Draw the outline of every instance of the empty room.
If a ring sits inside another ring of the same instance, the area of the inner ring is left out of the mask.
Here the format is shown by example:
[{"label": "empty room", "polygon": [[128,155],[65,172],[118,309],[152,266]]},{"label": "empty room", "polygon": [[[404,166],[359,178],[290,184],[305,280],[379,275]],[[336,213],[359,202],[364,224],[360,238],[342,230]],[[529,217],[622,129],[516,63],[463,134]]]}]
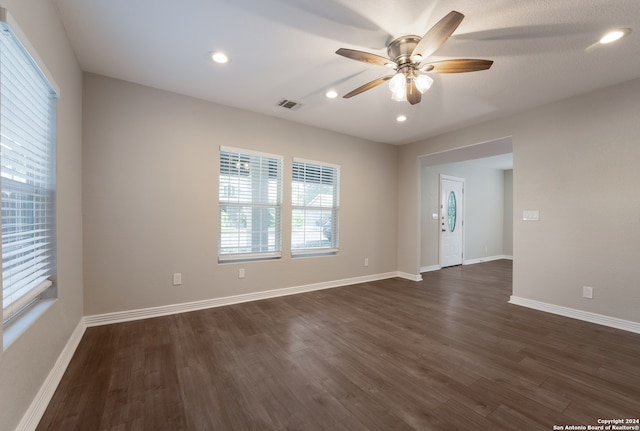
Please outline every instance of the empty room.
[{"label": "empty room", "polygon": [[640,3],[627,0],[490,1],[336,0],[135,0],[0,0],[0,136],[3,320],[0,360],[0,430],[640,430],[640,123]]}]

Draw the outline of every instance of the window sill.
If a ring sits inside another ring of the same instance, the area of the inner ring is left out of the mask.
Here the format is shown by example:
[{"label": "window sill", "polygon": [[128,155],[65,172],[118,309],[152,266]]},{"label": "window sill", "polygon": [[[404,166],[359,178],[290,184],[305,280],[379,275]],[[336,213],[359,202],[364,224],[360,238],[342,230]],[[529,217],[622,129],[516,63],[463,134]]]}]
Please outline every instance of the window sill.
[{"label": "window sill", "polygon": [[282,255],[278,253],[279,254],[257,254],[235,255],[231,256],[227,255],[222,256],[218,256],[218,264],[234,263],[238,263],[256,261],[273,260],[277,260],[281,259]]},{"label": "window sill", "polygon": [[43,299],[45,300],[40,300],[3,328],[3,351],[7,350],[11,344],[15,341],[52,306],[56,299]]},{"label": "window sill", "polygon": [[328,249],[314,250],[294,251],[291,253],[291,257],[294,258],[315,257],[328,256],[333,256],[338,254],[338,248],[334,249]]}]

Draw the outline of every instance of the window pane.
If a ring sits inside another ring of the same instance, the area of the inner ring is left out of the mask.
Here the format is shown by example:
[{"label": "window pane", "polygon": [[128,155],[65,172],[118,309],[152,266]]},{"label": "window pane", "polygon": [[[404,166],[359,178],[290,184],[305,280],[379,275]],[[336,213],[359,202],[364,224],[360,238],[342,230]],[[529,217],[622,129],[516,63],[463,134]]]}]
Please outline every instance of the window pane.
[{"label": "window pane", "polygon": [[327,210],[294,208],[292,212],[292,249],[306,249],[335,248],[333,240],[335,236],[333,221],[334,212],[331,208]]},{"label": "window pane", "polygon": [[276,228],[280,223],[280,208],[271,207],[220,205],[220,254],[229,254],[240,253],[244,254],[263,253],[271,253],[280,251],[279,242],[279,235]]},{"label": "window pane", "polygon": [[9,28],[3,22],[0,37],[0,168],[2,199],[2,266],[3,288],[3,322],[8,321],[52,285],[51,279],[55,272],[55,140],[56,94],[40,70]]},{"label": "window pane", "polygon": [[220,212],[219,217],[219,256],[243,258],[247,255],[269,254],[269,257],[281,254],[281,232],[282,160],[264,155],[221,149],[220,156],[219,201]]},{"label": "window pane", "polygon": [[292,253],[335,251],[338,245],[337,225],[338,215],[338,185],[339,169],[335,166],[328,166],[294,159],[292,174]]}]

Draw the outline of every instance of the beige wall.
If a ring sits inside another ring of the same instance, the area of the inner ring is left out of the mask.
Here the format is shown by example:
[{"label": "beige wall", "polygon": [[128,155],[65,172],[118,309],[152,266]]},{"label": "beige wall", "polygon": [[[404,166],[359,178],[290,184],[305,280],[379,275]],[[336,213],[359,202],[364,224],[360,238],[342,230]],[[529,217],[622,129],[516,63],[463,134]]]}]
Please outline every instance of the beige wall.
[{"label": "beige wall", "polygon": [[57,143],[57,221],[58,299],[52,307],[0,355],[0,429],[11,430],[15,428],[34,398],[74,330],[81,321],[83,309],[82,266],[81,160],[82,76],[74,54],[67,43],[65,33],[49,0],[11,0],[2,2],[36,51],[59,88]]},{"label": "beige wall", "polygon": [[[640,296],[639,280],[640,206],[637,189],[640,182],[640,146],[637,141],[640,134],[640,79],[573,98],[509,117],[473,126],[400,148],[399,173],[399,188],[405,192],[399,198],[398,233],[398,266],[400,271],[416,274],[419,267],[419,219],[418,190],[419,172],[417,160],[420,156],[489,141],[504,136],[512,136],[514,164],[513,176],[514,216],[513,236],[514,278],[513,294],[519,297],[639,322]],[[522,210],[540,210],[540,222],[522,222]],[[594,300],[581,298],[583,285],[594,287]]]},{"label": "beige wall", "polygon": [[503,218],[503,254],[507,256],[513,256],[513,170],[511,169],[503,171],[504,179],[504,204],[503,211],[504,209]]},{"label": "beige wall", "polygon": [[[84,74],[83,180],[85,275],[85,315],[181,303],[396,271],[396,237],[397,147],[370,142],[326,131],[92,74]],[[284,155],[283,256],[280,260],[217,264],[218,209],[217,198],[219,145],[226,145]],[[340,252],[334,256],[291,259],[289,246],[291,161],[294,156],[341,165],[340,210]],[[183,286],[173,287],[171,276],[175,271],[183,274]],[[246,278],[238,279],[238,268],[245,268]],[[364,266],[365,257],[369,258],[369,267]]]}]

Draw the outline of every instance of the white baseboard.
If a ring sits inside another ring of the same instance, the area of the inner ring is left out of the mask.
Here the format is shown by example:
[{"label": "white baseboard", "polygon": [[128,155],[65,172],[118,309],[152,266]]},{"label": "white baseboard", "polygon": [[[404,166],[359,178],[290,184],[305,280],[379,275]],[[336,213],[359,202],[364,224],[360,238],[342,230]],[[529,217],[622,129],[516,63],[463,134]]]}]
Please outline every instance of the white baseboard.
[{"label": "white baseboard", "polygon": [[443,268],[439,265],[431,265],[433,266],[429,266],[421,267],[420,270],[421,273],[435,271],[442,269]]},{"label": "white baseboard", "polygon": [[492,261],[499,260],[507,259],[508,260],[513,260],[513,256],[507,255],[498,255],[496,256],[491,256],[474,259],[470,259],[464,260],[463,265],[468,265],[475,264]]},{"label": "white baseboard", "polygon": [[412,281],[418,282],[423,280],[421,274],[412,274],[398,271],[396,274],[397,277],[403,278]]},{"label": "white baseboard", "polygon": [[312,284],[244,294],[185,303],[116,312],[87,316],[86,315],[84,321],[87,327],[91,327],[150,318],[217,307],[228,305],[295,294],[374,281],[396,277],[406,278],[413,281],[421,281],[416,276],[399,272],[385,273]]},{"label": "white baseboard", "polygon": [[[492,256],[475,259],[468,259],[463,261],[463,265],[469,265],[498,260],[502,260],[504,259],[509,260],[513,260],[513,256],[509,255],[499,255],[495,256]],[[433,265],[431,266],[420,267],[420,273],[435,271],[442,269],[441,265]]]},{"label": "white baseboard", "polygon": [[614,328],[636,333],[640,333],[640,322],[634,322],[599,314],[547,303],[515,296],[510,296],[509,303],[546,312],[576,319]]},{"label": "white baseboard", "polygon": [[79,344],[86,329],[85,320],[81,320],[76,327],[49,374],[42,385],[36,396],[22,418],[15,431],[32,431],[36,429],[64,374]]}]

